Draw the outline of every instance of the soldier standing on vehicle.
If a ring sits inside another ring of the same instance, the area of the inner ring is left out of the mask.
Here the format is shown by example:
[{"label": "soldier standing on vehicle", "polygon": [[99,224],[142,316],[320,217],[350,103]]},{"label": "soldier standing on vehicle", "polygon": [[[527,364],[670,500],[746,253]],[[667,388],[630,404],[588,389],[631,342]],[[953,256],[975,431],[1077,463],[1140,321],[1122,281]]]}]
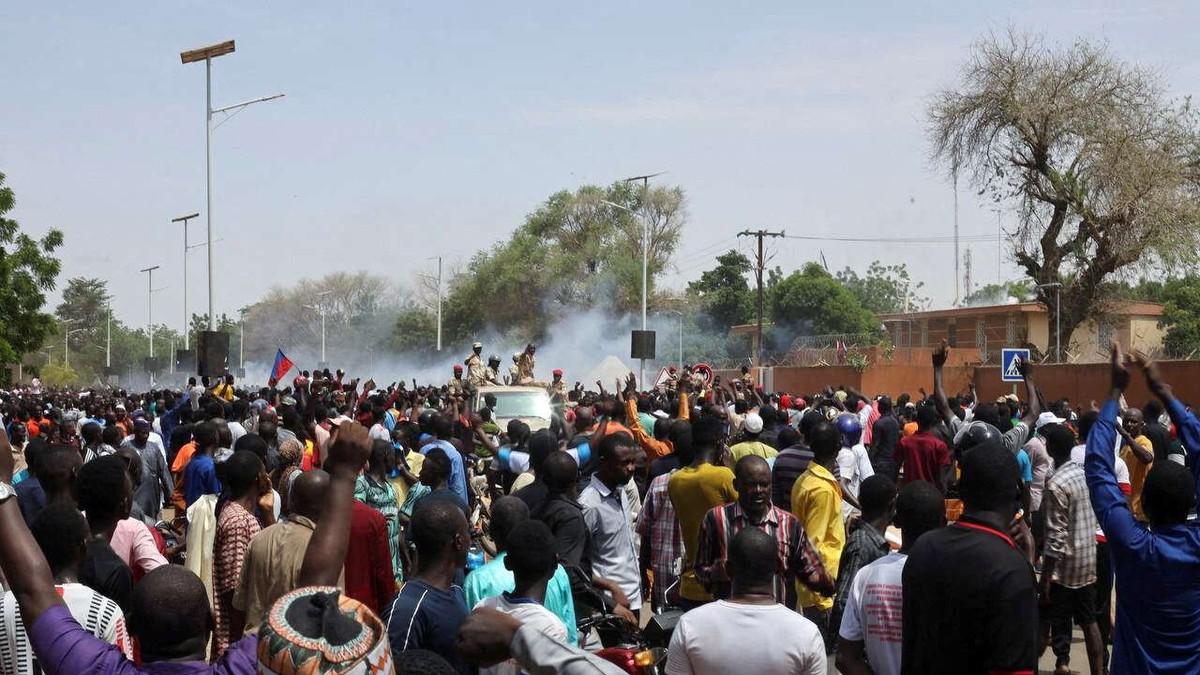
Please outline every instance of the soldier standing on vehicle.
[{"label": "soldier standing on vehicle", "polygon": [[489,357],[487,368],[485,370],[484,380],[485,378],[485,384],[502,385],[499,374],[500,362],[500,358],[494,354]]},{"label": "soldier standing on vehicle", "polygon": [[453,375],[450,379],[447,384],[448,393],[452,396],[465,394],[466,388],[465,384],[462,378],[463,370],[463,366],[456,364],[453,367]]},{"label": "soldier standing on vehicle", "polygon": [[564,372],[560,369],[555,369],[552,371],[553,379],[547,388],[551,396],[558,395],[565,401],[567,394],[566,385],[562,378]]},{"label": "soldier standing on vehicle", "polygon": [[534,371],[535,365],[535,354],[536,348],[531,342],[519,356],[517,362],[517,380],[515,384],[522,385],[526,385],[535,381]]},{"label": "soldier standing on vehicle", "polygon": [[467,381],[473,387],[479,387],[486,384],[486,370],[481,360],[482,344],[476,340],[472,347],[473,351],[467,358],[464,363],[467,369]]}]

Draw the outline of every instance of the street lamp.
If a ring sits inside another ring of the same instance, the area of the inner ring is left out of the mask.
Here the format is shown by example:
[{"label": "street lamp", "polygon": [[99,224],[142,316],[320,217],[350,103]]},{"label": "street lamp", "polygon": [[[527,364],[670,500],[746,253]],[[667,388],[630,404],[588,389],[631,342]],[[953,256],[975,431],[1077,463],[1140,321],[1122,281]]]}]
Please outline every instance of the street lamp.
[{"label": "street lamp", "polygon": [[212,59],[235,51],[235,42],[230,40],[225,42],[215,44],[181,53],[181,62],[185,64],[201,61],[205,61],[206,73],[206,226],[208,293],[208,331],[215,331],[215,320],[212,267],[213,263],[211,165],[212,154],[211,150],[212,118],[214,113],[229,113],[240,110],[252,104],[284,97],[282,93],[255,99],[217,109],[212,109],[211,90],[211,63]]},{"label": "street lamp", "polygon": [[184,322],[183,326],[185,343],[185,350],[189,350],[190,316],[188,309],[188,264],[187,255],[190,248],[188,244],[188,221],[193,218],[198,217],[199,212],[171,219],[172,223],[182,222],[184,234],[183,243],[183,304]]},{"label": "street lamp", "polygon": [[79,329],[68,330],[64,330],[64,366],[69,368],[69,336],[85,330],[84,328],[77,328]]},{"label": "street lamp", "polygon": [[1061,290],[1062,284],[1059,282],[1051,282],[1044,284],[1040,284],[1036,287],[1046,289],[1051,288],[1055,288],[1055,297],[1056,343],[1056,363],[1061,363]]},{"label": "street lamp", "polygon": [[[601,199],[600,202],[611,207],[627,212],[636,217],[640,217],[643,222],[642,251],[642,276],[641,299],[642,327],[643,332],[647,329],[647,303],[648,261],[649,221],[645,215],[623,205],[610,201]],[[645,358],[640,360],[640,373],[639,382],[645,382]]]},{"label": "street lamp", "polygon": [[161,267],[156,265],[151,267],[140,270],[140,272],[148,274],[148,318],[149,352],[150,359],[154,357],[153,325],[152,318],[152,295],[154,291],[152,281],[153,272]]},{"label": "street lamp", "polygon": [[[319,306],[304,305],[305,308],[318,310],[321,318],[321,362],[320,366],[323,368],[327,367],[326,354],[326,313],[324,300],[319,300]],[[316,294],[316,298],[320,299],[332,293],[332,290],[327,290]]]}]

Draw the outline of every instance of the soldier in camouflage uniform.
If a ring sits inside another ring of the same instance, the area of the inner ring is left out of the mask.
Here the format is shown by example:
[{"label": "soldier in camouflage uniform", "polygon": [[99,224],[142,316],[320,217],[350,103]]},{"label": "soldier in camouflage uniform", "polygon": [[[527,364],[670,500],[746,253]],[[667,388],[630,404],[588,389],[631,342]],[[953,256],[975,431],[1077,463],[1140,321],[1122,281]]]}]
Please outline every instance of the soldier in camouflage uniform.
[{"label": "soldier in camouflage uniform", "polygon": [[553,379],[547,388],[551,396],[559,395],[564,402],[567,398],[566,383],[562,380],[563,372],[561,369],[555,369],[552,371]]},{"label": "soldier in camouflage uniform", "polygon": [[493,355],[489,357],[487,368],[485,370],[485,378],[486,384],[497,385],[503,384],[501,383],[499,374],[500,360],[498,356]]},{"label": "soldier in camouflage uniform", "polygon": [[477,388],[486,384],[486,370],[481,360],[482,344],[476,340],[473,345],[473,350],[464,363],[467,368],[467,381],[473,387]]},{"label": "soldier in camouflage uniform", "polygon": [[452,396],[457,395],[466,395],[466,384],[462,378],[463,370],[463,366],[456,364],[453,367],[453,375],[447,383],[448,394]]},{"label": "soldier in camouflage uniform", "polygon": [[517,385],[527,385],[535,382],[534,370],[535,366],[535,355],[536,347],[530,343],[520,355],[517,361]]}]

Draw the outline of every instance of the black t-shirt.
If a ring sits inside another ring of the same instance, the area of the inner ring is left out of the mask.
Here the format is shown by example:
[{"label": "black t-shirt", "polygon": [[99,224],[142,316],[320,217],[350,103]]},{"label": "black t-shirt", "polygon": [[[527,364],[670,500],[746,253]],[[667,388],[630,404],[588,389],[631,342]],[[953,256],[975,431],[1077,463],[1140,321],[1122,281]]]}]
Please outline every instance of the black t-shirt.
[{"label": "black t-shirt", "polygon": [[895,452],[901,435],[900,422],[891,414],[881,416],[875,423],[873,427],[872,447],[870,454],[873,465],[878,473],[880,466],[886,466],[892,469],[896,468],[896,461]]},{"label": "black t-shirt", "polygon": [[1036,640],[1038,617],[1034,570],[1006,534],[965,515],[956,524],[922,535],[911,551],[903,569],[903,624],[902,673],[913,675],[964,675],[1033,672],[1037,665]]},{"label": "black t-shirt", "polygon": [[1171,444],[1170,432],[1167,428],[1155,421],[1148,421],[1145,425],[1143,433],[1153,444],[1154,461],[1157,462],[1167,459]]},{"label": "black t-shirt", "polygon": [[90,540],[86,548],[86,556],[79,566],[79,580],[88,587],[117,603],[125,613],[129,612],[133,582],[131,570],[104,539],[96,537]]}]

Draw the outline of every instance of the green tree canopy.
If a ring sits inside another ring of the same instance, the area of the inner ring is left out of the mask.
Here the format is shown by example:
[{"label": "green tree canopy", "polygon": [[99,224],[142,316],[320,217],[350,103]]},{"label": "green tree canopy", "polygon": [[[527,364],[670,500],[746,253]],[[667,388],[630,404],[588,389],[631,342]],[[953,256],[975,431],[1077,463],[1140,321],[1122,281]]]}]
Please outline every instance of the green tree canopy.
[{"label": "green tree canopy", "polygon": [[1200,351],[1200,275],[1190,274],[1183,277],[1166,281],[1162,286],[1161,298],[1165,303],[1160,325],[1167,328],[1164,344],[1166,352],[1171,356],[1177,358],[1194,358]]},{"label": "green tree canopy", "polygon": [[701,308],[702,321],[710,330],[726,330],[732,326],[748,323],[754,315],[753,296],[747,277],[752,268],[750,260],[738,251],[730,250],[716,258],[717,266],[702,273],[699,279],[688,284],[688,293]]},{"label": "green tree canopy", "polygon": [[871,262],[865,274],[860,277],[855,271],[848,267],[836,274],[836,279],[856,296],[862,306],[877,314],[902,312],[907,309],[912,310],[924,304],[928,299],[917,294],[924,285],[923,282],[912,282],[906,264],[892,265],[885,265],[877,260]]},{"label": "green tree canopy", "polygon": [[4,174],[0,172],[0,362],[13,363],[27,353],[36,349],[54,328],[54,319],[43,311],[46,292],[53,289],[61,266],[60,262],[53,254],[63,243],[63,234],[54,228],[50,230],[38,241],[22,231],[16,221],[4,216],[14,208],[16,202],[13,190],[4,184]]},{"label": "green tree canopy", "polygon": [[777,326],[796,325],[807,329],[807,334],[820,335],[843,333],[853,334],[876,333],[881,329],[874,314],[862,305],[856,295],[844,286],[818,264],[810,262],[804,268],[781,279],[772,289],[770,300],[770,316]]}]

